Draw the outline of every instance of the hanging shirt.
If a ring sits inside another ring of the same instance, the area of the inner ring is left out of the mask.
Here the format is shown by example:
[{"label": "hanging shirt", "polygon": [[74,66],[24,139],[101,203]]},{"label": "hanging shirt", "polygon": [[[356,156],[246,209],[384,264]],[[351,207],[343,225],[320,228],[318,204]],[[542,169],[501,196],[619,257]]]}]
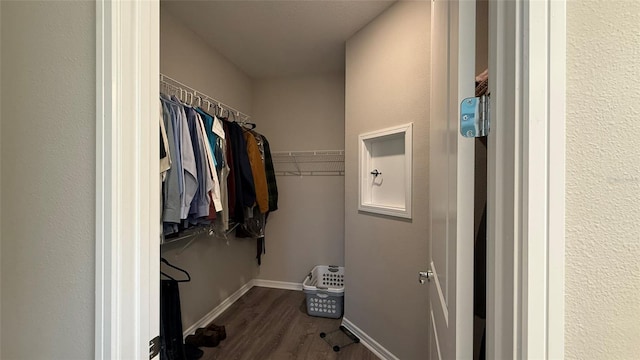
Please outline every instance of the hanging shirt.
[{"label": "hanging shirt", "polygon": [[230,140],[233,156],[233,168],[235,184],[235,211],[234,218],[238,223],[243,223],[245,217],[243,211],[244,206],[250,208],[255,204],[256,198],[255,189],[251,167],[247,153],[246,141],[244,139],[241,127],[236,123],[229,121],[226,133]]},{"label": "hanging shirt", "polygon": [[[187,117],[184,106],[179,106],[177,113],[178,113],[178,121],[181,128],[180,140],[181,142],[181,155],[184,172],[184,190],[182,198],[181,211],[181,219],[187,219],[190,211],[191,203],[198,189],[198,177],[196,163],[191,135],[187,121]],[[177,98],[173,97],[174,102],[178,100]]]},{"label": "hanging shirt", "polygon": [[174,127],[175,123],[174,119],[175,115],[172,104],[166,99],[162,97],[163,111],[163,120],[167,133],[167,137],[169,153],[174,155],[171,168],[167,170],[167,174],[163,188],[163,222],[176,223],[180,222],[181,208],[181,188],[180,184],[181,178],[180,174],[183,172],[180,155],[178,138]]},{"label": "hanging shirt", "polygon": [[[222,211],[222,203],[220,199],[220,187],[217,172],[215,167],[212,153],[211,148],[207,146],[203,146],[205,153],[208,175],[212,180],[212,187],[208,190],[212,193],[210,195],[216,211]],[[207,143],[205,135],[206,131],[201,117],[198,117],[199,134],[201,135],[202,139],[203,145]]]},{"label": "hanging shirt", "polygon": [[160,135],[160,172],[162,175],[163,182],[166,178],[166,172],[170,169],[171,165],[171,159],[169,146],[168,141],[168,137],[164,121],[164,116],[163,105],[161,101],[159,106],[160,111],[159,115]]},{"label": "hanging shirt", "polygon": [[208,169],[208,165],[206,156],[207,146],[200,128],[200,122],[198,113],[193,108],[185,106],[185,110],[189,132],[192,144],[194,157],[197,173],[196,179],[197,181],[197,188],[190,206],[189,215],[196,218],[206,217],[209,213],[209,192],[213,187],[213,181]]},{"label": "hanging shirt", "polygon": [[265,164],[265,171],[269,196],[269,212],[276,211],[278,208],[278,192],[275,173],[274,167],[271,155],[270,147],[267,139],[264,135],[260,135],[262,136],[264,150]]},{"label": "hanging shirt", "polygon": [[226,160],[228,164],[229,168],[229,172],[227,175],[227,179],[228,209],[231,219],[236,219],[235,214],[236,194],[235,183],[236,185],[235,176],[235,160],[233,152],[233,148],[231,144],[230,129],[229,122],[225,121],[224,120],[223,124],[225,131],[227,135],[226,148]]},{"label": "hanging shirt", "polygon": [[217,140],[214,157],[218,159],[216,165],[217,172],[218,170],[221,195],[222,208],[221,215],[221,221],[218,228],[225,232],[229,229],[229,198],[227,184],[228,184],[227,179],[230,169],[227,157],[227,140],[223,122],[215,115],[212,130],[217,136]]},{"label": "hanging shirt", "polygon": [[167,178],[167,173],[171,166],[171,162],[168,137],[164,121],[164,107],[161,100],[159,103],[159,114],[160,136],[159,142],[160,148],[160,164],[159,168],[160,172],[159,184],[160,198],[159,224],[159,237],[162,243],[164,242],[163,225],[164,201],[164,183]]},{"label": "hanging shirt", "polygon": [[249,131],[244,131],[243,135],[247,146],[247,153],[251,168],[253,180],[255,188],[255,197],[261,214],[266,213],[269,209],[269,197],[266,177],[262,154],[259,148],[255,135]]},{"label": "hanging shirt", "polygon": [[216,166],[219,172],[224,166],[227,166],[223,163],[224,161],[223,148],[223,144],[226,140],[226,136],[223,124],[221,120],[215,115],[213,118],[213,125],[211,129],[214,134],[217,135],[217,142],[215,147],[214,156],[216,160]]},{"label": "hanging shirt", "polygon": [[[207,113],[202,109],[198,108],[199,109],[195,109],[201,116],[203,122],[208,145],[212,154],[215,154],[215,150],[217,141],[217,135],[213,131],[214,117]],[[218,165],[216,160],[214,157],[214,165]]]}]

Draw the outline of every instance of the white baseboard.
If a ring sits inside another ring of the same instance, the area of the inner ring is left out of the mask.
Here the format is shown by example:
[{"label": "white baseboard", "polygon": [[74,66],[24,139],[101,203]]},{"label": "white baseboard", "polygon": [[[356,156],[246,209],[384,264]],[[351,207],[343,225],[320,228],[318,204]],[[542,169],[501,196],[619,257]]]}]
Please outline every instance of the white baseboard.
[{"label": "white baseboard", "polygon": [[397,357],[372,338],[367,334],[346,318],[343,318],[342,323],[343,326],[350,331],[360,339],[362,344],[367,348],[375,355],[379,358],[385,360],[399,360],[399,358]]},{"label": "white baseboard", "polygon": [[303,288],[302,283],[285,282],[279,281],[266,280],[258,279],[253,279],[254,286],[272,288],[289,290],[293,290],[302,291]]},{"label": "white baseboard", "polygon": [[198,328],[205,327],[212,322],[226,310],[241,297],[251,289],[254,285],[254,280],[251,280],[230,296],[226,299],[222,301],[219,305],[212,310],[201,319],[187,329],[183,331],[183,337],[194,333]]}]

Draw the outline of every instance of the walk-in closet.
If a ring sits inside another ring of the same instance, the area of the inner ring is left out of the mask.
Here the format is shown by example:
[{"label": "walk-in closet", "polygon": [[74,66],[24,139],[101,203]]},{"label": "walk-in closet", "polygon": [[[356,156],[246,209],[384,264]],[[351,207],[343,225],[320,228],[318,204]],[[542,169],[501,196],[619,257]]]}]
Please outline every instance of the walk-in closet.
[{"label": "walk-in closet", "polygon": [[[430,120],[432,95],[432,1],[160,1],[160,85],[162,214],[161,227],[161,330],[163,359],[326,359],[335,358],[374,359],[391,355],[404,359],[422,359],[429,351],[429,290],[415,279],[418,271],[427,267],[429,254],[430,181],[439,174],[430,173]],[[303,283],[314,267],[325,265],[344,269],[344,293],[339,316],[311,316]],[[319,337],[339,330],[343,326],[364,340],[336,351],[331,341],[344,341]],[[486,71],[486,27],[478,26],[478,45],[477,76]],[[483,183],[481,178],[476,186],[476,238],[482,235]],[[486,149],[478,139],[476,174],[486,167]],[[477,358],[482,344],[483,321],[477,316],[474,346]],[[486,20],[486,12],[478,11],[477,25]],[[477,80],[486,86],[486,73]]]}]

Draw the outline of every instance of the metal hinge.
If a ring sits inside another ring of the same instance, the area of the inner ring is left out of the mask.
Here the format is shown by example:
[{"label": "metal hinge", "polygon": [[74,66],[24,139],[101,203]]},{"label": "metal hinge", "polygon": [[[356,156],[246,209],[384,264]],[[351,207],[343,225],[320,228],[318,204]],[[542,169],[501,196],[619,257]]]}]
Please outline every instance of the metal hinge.
[{"label": "metal hinge", "polygon": [[483,95],[479,97],[466,98],[462,101],[460,107],[460,132],[463,137],[472,138],[483,137],[488,135],[490,130],[490,99],[487,95]]},{"label": "metal hinge", "polygon": [[149,359],[152,359],[158,355],[160,350],[160,336],[156,336],[156,337],[149,341]]}]

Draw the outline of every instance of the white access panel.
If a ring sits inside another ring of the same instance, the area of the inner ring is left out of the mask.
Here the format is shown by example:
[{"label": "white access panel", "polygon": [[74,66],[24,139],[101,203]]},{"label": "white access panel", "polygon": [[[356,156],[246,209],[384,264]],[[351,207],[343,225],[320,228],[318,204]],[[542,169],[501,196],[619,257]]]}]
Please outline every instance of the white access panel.
[{"label": "white access panel", "polygon": [[359,210],[369,212],[406,218],[411,218],[411,199],[412,149],[412,123],[385,129],[359,135],[360,147],[360,199]]}]

